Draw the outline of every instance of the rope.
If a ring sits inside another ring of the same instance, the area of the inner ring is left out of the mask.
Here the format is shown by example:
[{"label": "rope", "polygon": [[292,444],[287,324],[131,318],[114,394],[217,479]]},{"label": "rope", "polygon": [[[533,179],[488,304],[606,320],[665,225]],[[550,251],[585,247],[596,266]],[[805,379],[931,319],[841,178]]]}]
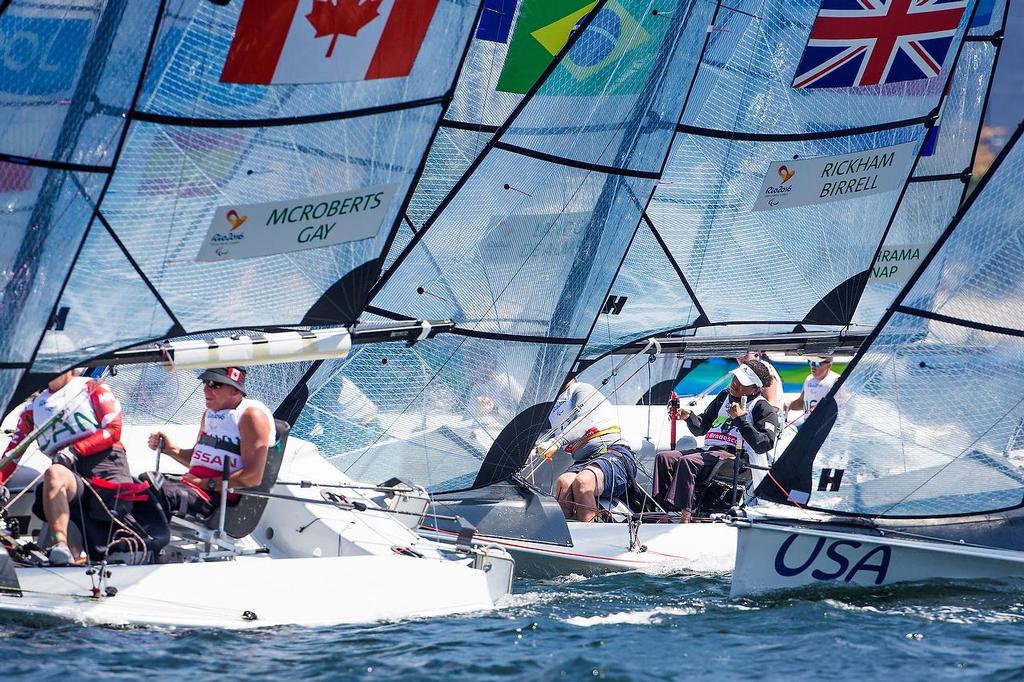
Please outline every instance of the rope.
[{"label": "rope", "polygon": [[769,469],[766,473],[767,476],[783,493],[789,501],[793,503],[797,508],[801,509],[803,508],[800,503],[796,501],[786,489],[779,483],[770,470]]}]

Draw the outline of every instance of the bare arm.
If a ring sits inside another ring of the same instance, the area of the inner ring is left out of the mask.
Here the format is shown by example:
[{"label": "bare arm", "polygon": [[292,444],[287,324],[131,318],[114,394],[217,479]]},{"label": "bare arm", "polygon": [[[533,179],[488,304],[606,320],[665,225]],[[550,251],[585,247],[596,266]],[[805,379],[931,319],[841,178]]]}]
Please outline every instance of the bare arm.
[{"label": "bare arm", "polygon": [[243,463],[243,468],[231,474],[228,486],[240,488],[252,487],[258,485],[262,480],[267,458],[272,428],[269,420],[263,412],[254,407],[250,407],[244,412],[239,421],[239,431],[241,439],[241,455]]},{"label": "bare arm", "polygon": [[802,390],[800,396],[795,399],[789,404],[788,408],[790,411],[795,410],[803,410],[805,405],[804,400],[804,393]]}]

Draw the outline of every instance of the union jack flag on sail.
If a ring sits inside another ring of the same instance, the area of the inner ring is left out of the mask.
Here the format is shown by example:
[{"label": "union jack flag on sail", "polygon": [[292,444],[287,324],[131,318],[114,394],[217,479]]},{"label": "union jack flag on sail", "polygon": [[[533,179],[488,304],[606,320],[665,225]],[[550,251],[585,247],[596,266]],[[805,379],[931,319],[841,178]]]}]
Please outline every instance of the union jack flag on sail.
[{"label": "union jack flag on sail", "polygon": [[793,88],[833,88],[867,86],[931,78],[938,75],[963,17],[969,0],[823,0],[793,82]]}]

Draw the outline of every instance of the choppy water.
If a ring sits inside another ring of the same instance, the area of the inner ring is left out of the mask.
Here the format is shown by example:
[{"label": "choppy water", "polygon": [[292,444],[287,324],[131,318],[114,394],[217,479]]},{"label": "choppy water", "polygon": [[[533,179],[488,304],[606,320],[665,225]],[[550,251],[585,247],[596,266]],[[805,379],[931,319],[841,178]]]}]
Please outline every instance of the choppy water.
[{"label": "choppy water", "polygon": [[191,630],[129,630],[21,624],[0,624],[0,658],[6,678],[32,675],[33,680],[53,679],[171,677],[226,674],[233,678],[249,675],[315,679],[569,680],[732,679],[851,680],[1024,679],[1024,584],[932,585],[881,591],[733,601],[728,598],[728,580],[688,575],[655,576],[632,573],[585,579],[573,577],[550,581],[516,581],[516,594],[504,608],[491,613],[428,620],[310,630],[294,628],[238,633]]}]

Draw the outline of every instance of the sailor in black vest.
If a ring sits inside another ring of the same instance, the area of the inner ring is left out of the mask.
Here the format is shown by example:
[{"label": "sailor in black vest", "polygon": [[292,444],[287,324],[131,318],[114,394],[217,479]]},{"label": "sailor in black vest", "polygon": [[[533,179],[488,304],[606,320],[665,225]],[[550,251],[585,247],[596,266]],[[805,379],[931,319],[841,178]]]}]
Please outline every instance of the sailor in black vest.
[{"label": "sailor in black vest", "polygon": [[[166,479],[160,489],[169,513],[181,516],[192,514],[203,517],[209,516],[219,505],[221,481],[225,459],[230,472],[227,486],[235,488],[253,487],[261,483],[269,449],[277,438],[272,412],[262,402],[246,398],[244,390],[245,370],[234,367],[209,369],[200,375],[207,409],[202,417],[198,439],[193,449],[184,449],[171,442],[167,434],[159,431],[149,435],[149,447],[155,450],[162,444],[163,452],[190,468],[180,481]],[[228,494],[228,504],[235,504],[240,496],[236,494]]]},{"label": "sailor in black vest", "polygon": [[681,523],[689,522],[696,499],[695,492],[696,482],[710,473],[720,460],[735,458],[739,445],[745,450],[751,463],[762,466],[767,466],[766,453],[774,446],[779,429],[777,410],[761,394],[762,388],[772,382],[771,373],[760,360],[748,360],[732,371],[733,378],[729,387],[718,394],[701,415],[681,408],[678,414],[685,420],[690,431],[696,436],[704,436],[703,448],[684,451],[663,451],[656,454],[653,482],[654,499],[668,511],[679,511]]}]

